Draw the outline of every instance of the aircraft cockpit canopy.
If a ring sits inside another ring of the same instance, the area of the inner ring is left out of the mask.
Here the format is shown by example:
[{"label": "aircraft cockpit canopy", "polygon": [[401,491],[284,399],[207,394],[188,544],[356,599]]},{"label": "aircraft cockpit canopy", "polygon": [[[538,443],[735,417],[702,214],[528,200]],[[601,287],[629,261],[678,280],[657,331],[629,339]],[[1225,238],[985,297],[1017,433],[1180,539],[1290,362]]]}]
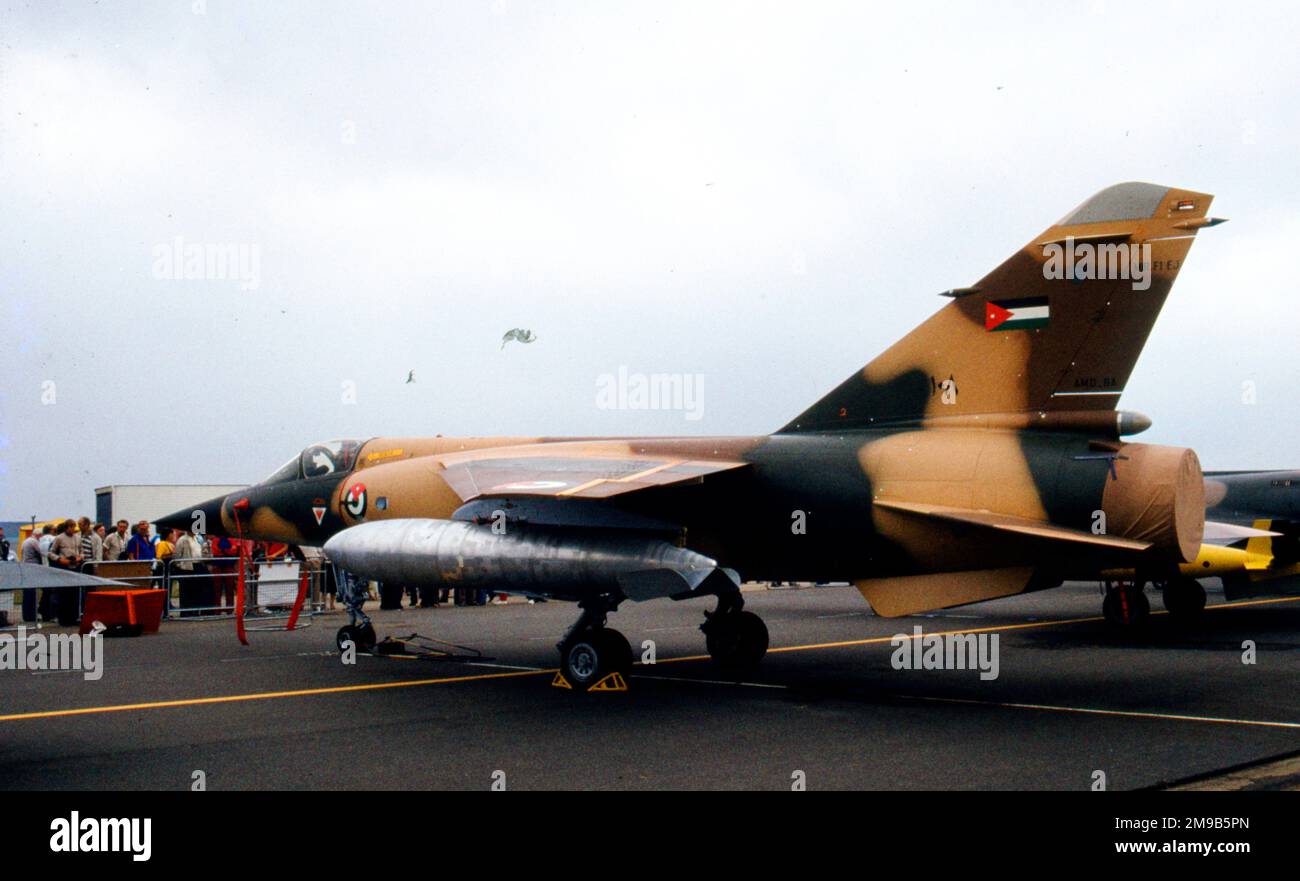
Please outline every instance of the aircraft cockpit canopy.
[{"label": "aircraft cockpit canopy", "polygon": [[313,478],[345,473],[352,469],[363,442],[356,440],[331,440],[310,445],[278,469],[262,483],[267,484],[282,483],[300,479]]}]

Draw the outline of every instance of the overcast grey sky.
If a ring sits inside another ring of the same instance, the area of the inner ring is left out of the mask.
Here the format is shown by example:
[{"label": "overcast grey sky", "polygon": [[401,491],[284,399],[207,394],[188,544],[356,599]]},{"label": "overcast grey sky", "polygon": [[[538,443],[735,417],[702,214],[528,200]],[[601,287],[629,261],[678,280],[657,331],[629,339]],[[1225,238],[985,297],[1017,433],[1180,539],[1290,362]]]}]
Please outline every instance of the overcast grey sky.
[{"label": "overcast grey sky", "polygon": [[[1116,181],[1144,180],[1216,193],[1213,213],[1233,219],[1197,241],[1121,404],[1155,419],[1141,440],[1194,446],[1206,467],[1299,467],[1294,253],[1300,240],[1300,13],[1284,4],[857,4],[460,2],[454,3],[55,2],[0,3],[0,302],[0,520],[93,512],[93,486],[116,483],[256,481],[314,439],[385,434],[750,434],[776,429],[940,306],[937,292],[974,281],[1093,192]],[[597,408],[597,377],[619,370],[703,375],[703,415]],[[159,279],[156,249],[176,241],[255,246],[261,281]],[[532,329],[536,343],[499,345],[510,327]],[[1242,403],[1243,382],[1256,382],[1257,404]]]}]

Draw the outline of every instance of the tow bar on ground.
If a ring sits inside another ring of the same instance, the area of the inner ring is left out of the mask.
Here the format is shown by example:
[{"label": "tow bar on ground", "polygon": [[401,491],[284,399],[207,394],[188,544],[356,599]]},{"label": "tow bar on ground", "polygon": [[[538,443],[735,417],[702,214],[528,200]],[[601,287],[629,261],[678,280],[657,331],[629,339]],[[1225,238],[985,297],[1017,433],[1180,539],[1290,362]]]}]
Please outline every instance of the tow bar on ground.
[{"label": "tow bar on ground", "polygon": [[493,660],[475,649],[413,633],[407,636],[401,637],[388,636],[374,645],[373,650],[364,653],[375,656],[404,659],[427,660],[470,661]]}]

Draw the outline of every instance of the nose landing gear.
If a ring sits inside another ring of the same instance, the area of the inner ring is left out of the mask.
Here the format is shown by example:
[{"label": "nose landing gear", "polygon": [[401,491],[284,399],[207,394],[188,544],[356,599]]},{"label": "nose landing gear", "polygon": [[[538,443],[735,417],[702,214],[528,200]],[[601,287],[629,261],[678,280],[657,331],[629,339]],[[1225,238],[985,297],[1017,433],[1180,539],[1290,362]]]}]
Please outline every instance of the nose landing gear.
[{"label": "nose landing gear", "polygon": [[377,643],[377,635],[371,623],[367,620],[364,624],[345,625],[336,632],[336,645],[341,654],[346,650],[348,642],[359,652],[365,654],[373,651]]},{"label": "nose landing gear", "polygon": [[349,614],[350,623],[340,628],[336,635],[336,644],[341,654],[345,651],[349,642],[359,653],[369,653],[375,648],[377,637],[370,618],[363,612],[363,606],[367,596],[365,585],[352,573],[339,569],[336,576],[340,598]]},{"label": "nose landing gear", "polygon": [[[606,625],[606,615],[616,609],[621,596],[603,595],[579,601],[581,615],[557,646],[560,657],[560,668],[552,684],[558,687],[581,692],[627,690],[625,678],[635,663],[632,648],[624,635]],[[743,599],[738,589],[718,594],[718,605],[714,611],[705,613],[705,620],[700,629],[704,632],[708,652],[717,666],[730,673],[749,671],[761,661],[769,647],[768,630],[759,615],[743,610]]]}]

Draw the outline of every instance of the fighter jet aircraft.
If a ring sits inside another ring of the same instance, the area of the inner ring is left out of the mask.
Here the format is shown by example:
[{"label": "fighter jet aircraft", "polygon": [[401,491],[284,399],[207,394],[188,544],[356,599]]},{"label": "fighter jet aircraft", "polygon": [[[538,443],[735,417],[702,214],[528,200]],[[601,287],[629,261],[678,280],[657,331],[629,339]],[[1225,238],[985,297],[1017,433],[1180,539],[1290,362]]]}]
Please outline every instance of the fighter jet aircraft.
[{"label": "fighter jet aircraft", "polygon": [[[770,435],[750,437],[612,438],[499,437],[344,440],[310,446],[259,485],[166,517],[160,525],[184,527],[201,517],[210,532],[323,546],[332,561],[363,577],[412,584],[479,588],[575,601],[582,613],[559,644],[561,674],[579,691],[632,664],[629,642],[606,623],[625,601],[715,597],[702,625],[708,651],[721,664],[737,668],[758,663],[768,647],[767,628],[742,602],[741,577],[751,580],[853,581],[879,615],[898,616],[1008,596],[1121,567],[1152,581],[1171,577],[1200,551],[1204,521],[1204,488],[1197,456],[1189,449],[1129,442],[1151,420],[1116,408],[1141,349],[1199,230],[1220,222],[1208,216],[1210,195],[1146,183],[1124,183],[1101,190],[972,285],[945,292],[950,301],[894,345]],[[1122,583],[1105,597],[1104,610],[1115,621],[1146,601]],[[374,632],[352,628],[345,636],[373,644]]]},{"label": "fighter jet aircraft", "polygon": [[1300,471],[1212,471],[1205,474],[1207,505],[1207,516],[1217,521],[1247,525],[1263,519],[1300,523]]},{"label": "fighter jet aircraft", "polygon": [[1256,596],[1289,595],[1300,589],[1300,471],[1219,471],[1206,473],[1207,516],[1215,520],[1268,532],[1244,537],[1219,551],[1224,554],[1235,554],[1238,565],[1222,575],[1225,596],[1230,600]]},{"label": "fighter jet aircraft", "polygon": [[[1207,508],[1204,541],[1196,558],[1179,566],[1177,578],[1167,571],[1165,580],[1151,582],[1162,594],[1165,608],[1175,620],[1195,621],[1206,607],[1207,595],[1199,579],[1220,578],[1228,601],[1257,596],[1293,595],[1300,586],[1300,471],[1267,471],[1259,472],[1206,472],[1204,481]],[[1102,579],[1131,581],[1130,590],[1140,590],[1139,574],[1133,570],[1117,569],[1103,572]]]}]

